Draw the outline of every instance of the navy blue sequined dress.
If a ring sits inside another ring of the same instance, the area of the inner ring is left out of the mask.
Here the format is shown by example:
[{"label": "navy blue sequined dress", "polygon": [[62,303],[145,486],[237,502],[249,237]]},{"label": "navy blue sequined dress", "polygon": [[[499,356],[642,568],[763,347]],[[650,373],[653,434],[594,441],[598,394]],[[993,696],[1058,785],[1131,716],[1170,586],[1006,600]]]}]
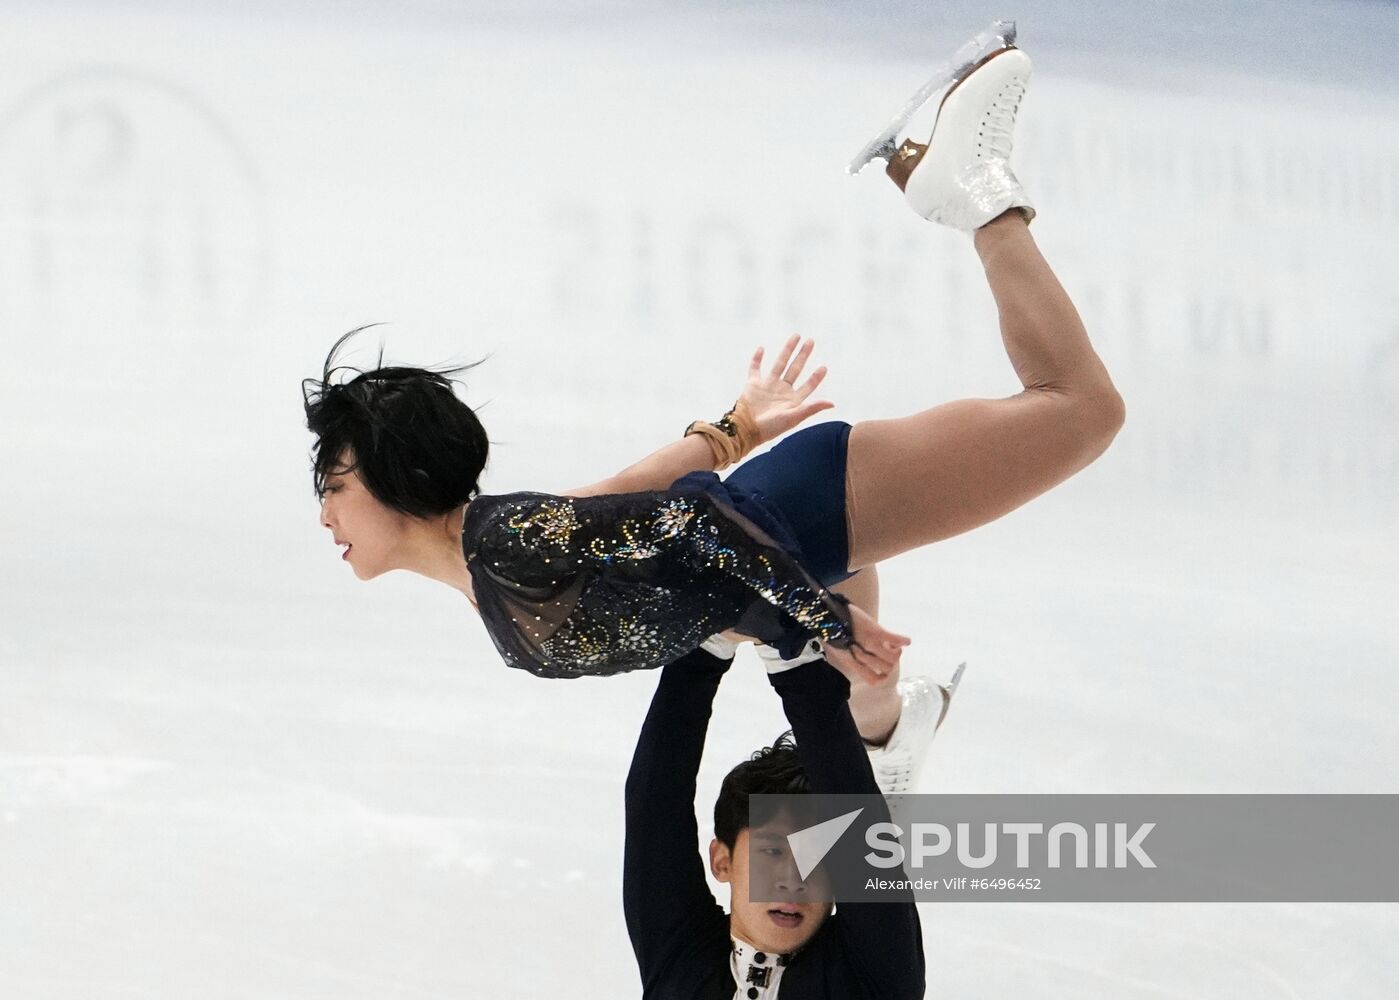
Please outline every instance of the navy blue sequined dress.
[{"label": "navy blue sequined dress", "polygon": [[850,644],[850,620],[845,599],[825,589],[800,566],[800,551],[779,514],[742,490],[725,486],[713,473],[694,473],[679,480],[667,491],[580,497],[525,493],[475,497],[468,510],[461,537],[478,606],[494,643],[507,664],[546,677],[604,675],[664,665],[699,647],[710,635],[733,628],[793,655],[807,639],[816,638],[842,649]]}]

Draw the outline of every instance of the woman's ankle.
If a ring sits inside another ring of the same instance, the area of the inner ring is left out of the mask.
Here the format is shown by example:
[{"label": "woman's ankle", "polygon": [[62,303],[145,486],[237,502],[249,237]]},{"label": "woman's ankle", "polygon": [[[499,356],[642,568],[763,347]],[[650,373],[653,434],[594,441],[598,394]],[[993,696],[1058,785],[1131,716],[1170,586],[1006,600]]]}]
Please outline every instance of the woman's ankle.
[{"label": "woman's ankle", "polygon": [[1021,230],[1028,231],[1029,223],[1024,212],[1021,208],[1015,207],[1007,210],[974,231],[974,239],[980,240],[986,236],[998,236],[1006,232]]},{"label": "woman's ankle", "polygon": [[996,255],[1000,249],[1018,245],[1023,246],[1027,242],[1033,246],[1033,237],[1029,234],[1029,224],[1019,209],[1013,207],[973,232],[974,247],[984,264],[988,264],[991,257]]}]

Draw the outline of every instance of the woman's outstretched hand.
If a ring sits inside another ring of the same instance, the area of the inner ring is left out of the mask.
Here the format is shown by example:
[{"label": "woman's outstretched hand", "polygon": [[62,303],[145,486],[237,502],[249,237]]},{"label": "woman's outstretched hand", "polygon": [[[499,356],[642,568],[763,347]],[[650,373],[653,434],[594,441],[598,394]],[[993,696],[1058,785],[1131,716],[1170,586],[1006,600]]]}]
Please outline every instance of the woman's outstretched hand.
[{"label": "woman's outstretched hand", "polygon": [[888,631],[868,614],[855,605],[849,605],[852,623],[853,641],[848,649],[840,649],[827,644],[824,650],[825,659],[853,683],[860,682],[875,685],[883,683],[891,671],[899,665],[902,649],[910,643],[910,638]]},{"label": "woman's outstretched hand", "polygon": [[816,413],[833,407],[834,403],[824,400],[808,401],[827,373],[826,366],[818,367],[804,383],[796,384],[814,349],[814,341],[807,339],[797,351],[801,338],[794,334],[786,342],[771,367],[765,373],[763,369],[764,348],[758,347],[751,361],[748,378],[740,399],[747,404],[748,411],[757,427],[761,445],[770,442],[803,422]]}]

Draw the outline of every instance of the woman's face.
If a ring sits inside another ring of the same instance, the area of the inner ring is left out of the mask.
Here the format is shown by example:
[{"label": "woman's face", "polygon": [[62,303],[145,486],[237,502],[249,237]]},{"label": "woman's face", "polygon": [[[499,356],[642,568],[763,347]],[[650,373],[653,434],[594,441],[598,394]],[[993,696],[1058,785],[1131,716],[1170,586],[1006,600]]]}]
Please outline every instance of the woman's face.
[{"label": "woman's face", "polygon": [[[383,505],[366,487],[355,471],[332,473],[326,477],[320,513],[321,524],[331,530],[335,542],[345,547],[342,556],[360,580],[368,580],[403,565],[399,557],[404,550],[412,517]],[[343,462],[337,467],[346,468],[351,462]]]}]

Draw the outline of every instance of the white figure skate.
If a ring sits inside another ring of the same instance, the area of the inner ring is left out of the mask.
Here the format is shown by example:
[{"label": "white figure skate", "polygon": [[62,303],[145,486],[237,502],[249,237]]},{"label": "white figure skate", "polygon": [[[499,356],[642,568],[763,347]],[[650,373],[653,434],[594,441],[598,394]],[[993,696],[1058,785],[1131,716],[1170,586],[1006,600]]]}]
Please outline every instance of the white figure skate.
[{"label": "white figure skate", "polygon": [[930,743],[946,717],[966,664],[962,663],[956,669],[947,685],[936,685],[924,676],[901,679],[897,685],[902,703],[900,718],[887,742],[882,746],[866,748],[879,787],[886,796],[906,794],[914,790]]},{"label": "white figure skate", "polygon": [[[1015,31],[1013,22],[998,22],[962,47],[950,63],[920,91],[886,131],[869,144],[848,168],[853,173],[878,156],[887,159],[886,172],[904,192],[909,203],[920,216],[970,233],[1010,209],[1019,209],[1028,222],[1036,213],[1008,164],[1017,112],[1031,74],[1030,58],[1014,46]],[[932,135],[926,145],[907,139],[895,148],[896,135],[936,90],[940,81],[951,83],[941,99]]]}]

